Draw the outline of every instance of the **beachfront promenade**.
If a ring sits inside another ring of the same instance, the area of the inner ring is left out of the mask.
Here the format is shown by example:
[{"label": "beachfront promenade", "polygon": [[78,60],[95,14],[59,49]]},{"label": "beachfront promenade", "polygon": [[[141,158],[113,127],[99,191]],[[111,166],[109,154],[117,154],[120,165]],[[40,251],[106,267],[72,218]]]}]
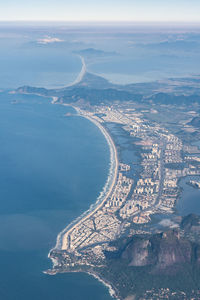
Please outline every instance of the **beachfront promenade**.
[{"label": "beachfront promenade", "polygon": [[111,163],[107,181],[102,192],[97,200],[96,205],[93,206],[91,210],[89,210],[72,225],[70,225],[59,234],[57,240],[56,248],[69,251],[69,252],[73,251],[78,248],[83,247],[86,245],[94,243],[107,241],[114,237],[106,232],[110,226],[118,228],[119,222],[114,216],[110,216],[105,213],[106,205],[107,201],[111,196],[116,185],[117,180],[118,176],[118,161],[117,152],[116,148],[112,139],[104,127],[98,122],[93,118],[84,113],[80,109],[76,108],[77,114],[86,118],[92,122],[99,128],[106,139],[110,149],[110,159]]}]

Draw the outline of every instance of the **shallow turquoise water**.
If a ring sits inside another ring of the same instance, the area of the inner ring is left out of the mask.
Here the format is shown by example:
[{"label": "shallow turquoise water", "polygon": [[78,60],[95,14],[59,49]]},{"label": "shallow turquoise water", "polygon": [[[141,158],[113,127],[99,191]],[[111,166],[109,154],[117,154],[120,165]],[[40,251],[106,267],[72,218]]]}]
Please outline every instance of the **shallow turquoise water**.
[{"label": "shallow turquoise water", "polygon": [[[104,300],[111,299],[106,288],[95,279],[85,274],[61,274],[54,276],[45,275],[41,272],[50,267],[51,263],[47,258],[48,251],[54,245],[58,232],[87,209],[96,199],[106,182],[109,165],[109,149],[104,137],[97,127],[87,120],[74,115],[66,117],[63,115],[68,112],[75,113],[73,108],[50,104],[50,100],[35,96],[11,95],[1,92],[0,97],[0,221],[0,263],[1,267],[0,282],[0,299],[11,300],[67,299],[71,300],[98,299]],[[18,104],[11,104],[14,99]]]}]

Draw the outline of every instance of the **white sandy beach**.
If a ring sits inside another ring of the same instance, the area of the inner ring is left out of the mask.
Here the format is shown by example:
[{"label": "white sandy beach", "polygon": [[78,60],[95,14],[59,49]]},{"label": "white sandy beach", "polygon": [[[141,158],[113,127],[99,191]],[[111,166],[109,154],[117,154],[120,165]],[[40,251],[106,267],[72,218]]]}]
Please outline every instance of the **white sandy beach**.
[{"label": "white sandy beach", "polygon": [[78,108],[74,107],[79,115],[80,115],[88,119],[100,129],[102,133],[105,137],[110,149],[110,156],[111,164],[109,172],[108,179],[105,186],[104,187],[104,193],[102,194],[106,195],[101,200],[101,202],[98,196],[96,203],[97,204],[95,208],[89,210],[83,214],[72,223],[67,226],[63,231],[58,234],[57,239],[56,245],[54,249],[58,249],[67,250],[68,238],[70,233],[83,222],[97,212],[104,204],[105,203],[112,192],[114,186],[116,182],[118,171],[118,162],[117,151],[114,143],[112,139],[104,127],[98,122],[91,117],[80,114],[80,110]]}]

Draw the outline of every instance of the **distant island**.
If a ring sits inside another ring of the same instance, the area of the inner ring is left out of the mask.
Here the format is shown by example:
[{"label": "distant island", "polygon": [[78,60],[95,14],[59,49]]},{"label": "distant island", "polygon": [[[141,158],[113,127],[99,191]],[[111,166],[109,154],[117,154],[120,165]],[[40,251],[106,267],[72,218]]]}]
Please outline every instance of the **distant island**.
[{"label": "distant island", "polygon": [[110,52],[97,49],[91,48],[85,48],[87,49],[83,49],[78,51],[73,52],[76,54],[78,54],[87,58],[101,57],[112,56],[116,56],[119,54],[116,52]]},{"label": "distant island", "polygon": [[[195,215],[180,217],[176,211],[176,204],[179,200],[182,192],[179,183],[182,178],[194,176],[200,179],[200,149],[192,143],[200,138],[199,114],[200,108],[200,78],[179,78],[143,84],[115,85],[103,78],[95,75],[82,68],[81,74],[73,85],[60,89],[48,89],[24,86],[14,92],[37,94],[47,97],[52,97],[52,103],[73,106],[79,116],[86,118],[97,126],[105,137],[110,148],[110,168],[108,178],[104,188],[96,202],[91,208],[76,220],[70,224],[58,235],[56,246],[50,251],[49,256],[53,263],[53,268],[44,272],[52,275],[65,272],[85,272],[94,276],[108,285],[111,295],[117,299],[192,299],[200,299],[200,217]],[[120,142],[114,129],[120,130],[120,136],[127,139],[129,147],[134,153],[132,159],[128,164],[123,155],[124,145]]]}]

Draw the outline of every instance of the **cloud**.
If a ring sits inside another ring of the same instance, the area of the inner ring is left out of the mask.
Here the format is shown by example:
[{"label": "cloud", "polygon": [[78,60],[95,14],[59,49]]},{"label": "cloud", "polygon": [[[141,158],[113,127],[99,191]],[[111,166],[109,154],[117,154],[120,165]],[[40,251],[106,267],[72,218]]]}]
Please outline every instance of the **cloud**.
[{"label": "cloud", "polygon": [[37,43],[40,44],[44,45],[53,43],[64,42],[64,40],[59,39],[59,38],[47,36],[47,37],[40,39],[37,40]]},{"label": "cloud", "polygon": [[159,224],[164,227],[176,228],[180,226],[176,223],[175,223],[169,219],[165,219],[163,220],[159,223]]}]

